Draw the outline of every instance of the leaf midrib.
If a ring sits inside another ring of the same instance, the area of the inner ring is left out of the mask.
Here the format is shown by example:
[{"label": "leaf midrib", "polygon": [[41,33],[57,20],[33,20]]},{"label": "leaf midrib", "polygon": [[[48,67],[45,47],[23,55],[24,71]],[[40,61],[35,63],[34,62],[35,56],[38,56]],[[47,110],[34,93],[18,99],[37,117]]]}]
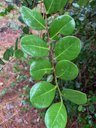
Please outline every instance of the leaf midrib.
[{"label": "leaf midrib", "polygon": [[52,124],[51,128],[53,128],[54,122],[55,124],[56,118],[57,118],[60,111],[62,107],[62,103],[61,103],[60,107],[54,120]]},{"label": "leaf midrib", "polygon": [[72,18],[70,21],[61,28],[59,30],[55,35],[50,38],[53,39],[56,35],[60,33],[61,30],[62,32],[62,30],[66,25],[72,21]]},{"label": "leaf midrib", "polygon": [[46,28],[43,24],[38,21],[34,16],[30,14],[30,10],[29,12],[26,8],[25,10],[30,16],[31,17],[35,20],[44,28]]},{"label": "leaf midrib", "polygon": [[29,46],[30,47],[31,46],[37,48],[42,49],[46,50],[44,49],[49,50],[49,48],[39,46],[33,45],[27,45],[29,44],[25,45],[23,43],[23,46]]},{"label": "leaf midrib", "polygon": [[32,71],[32,72],[36,72],[44,70],[46,71],[47,70],[52,70],[54,68],[43,68],[45,69],[41,69]]},{"label": "leaf midrib", "polygon": [[[59,57],[63,54],[65,53],[63,52],[65,52],[73,46],[73,45],[72,43],[69,47],[62,52],[56,57],[54,58],[57,59]],[[70,42],[69,41],[69,43],[70,43]]]},{"label": "leaf midrib", "polygon": [[42,94],[35,97],[33,98],[39,98],[37,97],[41,98],[40,97],[47,94],[51,92],[57,88],[57,86],[55,86],[55,87],[48,91]]},{"label": "leaf midrib", "polygon": [[63,72],[65,73],[63,73],[60,75],[56,77],[59,78],[63,76],[66,72],[68,69],[67,67],[65,71]]},{"label": "leaf midrib", "polygon": [[54,1],[55,0],[52,0],[52,1],[47,12],[46,13],[48,14]]}]

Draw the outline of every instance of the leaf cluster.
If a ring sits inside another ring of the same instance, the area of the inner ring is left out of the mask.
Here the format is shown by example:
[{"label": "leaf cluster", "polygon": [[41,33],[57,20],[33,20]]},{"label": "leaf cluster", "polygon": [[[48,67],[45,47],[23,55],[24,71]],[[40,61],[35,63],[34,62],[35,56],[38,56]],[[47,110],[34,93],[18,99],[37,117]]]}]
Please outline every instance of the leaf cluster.
[{"label": "leaf cluster", "polygon": [[[33,106],[40,109],[49,107],[45,115],[45,123],[47,128],[52,128],[56,127],[58,128],[62,128],[66,127],[67,119],[67,111],[65,106],[63,102],[63,98],[64,98],[70,101],[79,105],[84,105],[87,101],[87,97],[85,93],[78,91],[70,89],[67,89],[63,87],[63,90],[59,89],[61,85],[58,84],[58,80],[61,79],[67,81],[72,80],[76,78],[78,74],[78,68],[72,61],[79,55],[81,48],[81,42],[77,37],[73,36],[72,35],[72,34],[75,29],[75,23],[74,19],[70,16],[66,14],[58,16],[49,23],[48,22],[48,17],[47,17],[50,13],[50,17],[53,13],[55,13],[59,11],[66,5],[67,1],[60,0],[59,3],[55,0],[51,1],[52,0],[44,0],[44,4],[46,9],[46,16],[43,18],[41,14],[36,10],[34,9],[32,10],[24,6],[21,9],[21,14],[24,22],[30,27],[35,30],[46,30],[45,34],[49,35],[48,36],[46,41],[37,36],[33,35],[25,35],[21,40],[21,47],[24,52],[33,58],[33,60],[30,67],[30,75],[32,76],[33,80],[39,80],[41,81],[37,83],[31,88],[30,93],[30,100]],[[42,81],[43,77],[48,74],[52,74],[54,78],[54,82],[52,81],[51,83],[46,81]],[[58,91],[60,97],[60,101],[56,103],[53,103],[54,99],[56,95],[56,91]],[[52,45],[54,42],[55,42],[55,44],[53,48]]]}]

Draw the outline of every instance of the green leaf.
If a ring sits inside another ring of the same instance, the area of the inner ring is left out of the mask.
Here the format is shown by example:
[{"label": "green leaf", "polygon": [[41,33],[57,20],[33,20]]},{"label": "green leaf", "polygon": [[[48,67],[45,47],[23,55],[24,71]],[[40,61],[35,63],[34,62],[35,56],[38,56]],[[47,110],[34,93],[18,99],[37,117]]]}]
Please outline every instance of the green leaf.
[{"label": "green leaf", "polygon": [[51,14],[61,10],[62,9],[63,9],[66,4],[68,0],[59,0],[59,3],[58,0],[44,0],[44,2],[47,12],[47,14]]},{"label": "green leaf", "polygon": [[0,63],[1,65],[5,65],[5,64],[1,58],[0,59]]},{"label": "green leaf", "polygon": [[67,114],[66,109],[63,103],[56,103],[52,105],[47,111],[45,117],[45,123],[47,128],[65,128],[66,127],[67,119]]},{"label": "green leaf", "polygon": [[22,50],[19,49],[15,51],[15,57],[18,59],[22,58],[23,56],[24,58],[24,54]]},{"label": "green leaf", "polygon": [[45,59],[41,59],[39,60],[34,60],[31,65],[30,69],[30,73],[33,79],[36,80],[41,80],[44,75],[46,74],[50,74],[52,70],[52,67],[50,62],[48,61],[50,60]]},{"label": "green leaf", "polygon": [[41,30],[45,29],[45,22],[41,14],[36,10],[32,10],[24,6],[21,8],[21,14],[24,21],[27,25],[33,29],[37,30]]},{"label": "green leaf", "polygon": [[59,61],[56,66],[56,72],[57,78],[60,78],[64,80],[72,80],[76,78],[78,74],[78,70],[77,66],[73,63],[67,60],[61,60],[63,61]]},{"label": "green leaf", "polygon": [[31,88],[30,93],[30,100],[33,106],[37,108],[45,108],[49,106],[52,102],[54,98],[56,89],[57,86],[55,86],[50,83],[43,81],[44,82],[40,82],[36,84]]},{"label": "green leaf", "polygon": [[0,11],[0,16],[5,16],[14,9],[13,5],[7,5],[9,6],[4,9],[5,10]]},{"label": "green leaf", "polygon": [[83,112],[84,108],[82,105],[79,105],[78,110],[79,112]]},{"label": "green leaf", "polygon": [[73,18],[71,16],[67,15],[60,15],[62,16],[58,16],[50,25],[49,30],[51,39],[55,39],[58,34],[68,35],[72,34],[75,29],[75,22]]},{"label": "green leaf", "polygon": [[89,0],[79,0],[78,4],[81,6],[86,6],[89,2]]},{"label": "green leaf", "polygon": [[3,59],[7,61],[11,58],[9,57],[12,57],[14,52],[13,47],[9,47],[11,48],[8,48],[5,52],[3,56]]},{"label": "green leaf", "polygon": [[46,42],[45,42],[40,38],[37,36],[31,35],[27,35],[29,36],[24,36],[21,40],[21,47],[24,52],[32,56],[33,57],[43,57],[48,56],[49,53],[49,49]]},{"label": "green leaf", "polygon": [[25,26],[22,30],[24,34],[29,34],[30,30],[28,26]]},{"label": "green leaf", "polygon": [[8,49],[4,52],[3,57],[3,59],[7,61],[9,60],[10,56],[10,50]]},{"label": "green leaf", "polygon": [[19,42],[17,37],[15,44],[15,48],[13,49],[17,50],[18,48],[18,42]]},{"label": "green leaf", "polygon": [[84,93],[76,90],[68,89],[64,89],[62,93],[64,97],[65,98],[70,101],[76,104],[81,105],[86,104],[87,100],[87,95]]},{"label": "green leaf", "polygon": [[96,102],[96,96],[92,96],[94,97],[90,97],[92,98],[90,99],[92,103]]},{"label": "green leaf", "polygon": [[76,37],[72,36],[68,36],[66,37],[65,37],[59,40],[56,45],[55,50],[55,59],[60,60],[65,60],[63,59],[68,60],[72,60],[76,58],[80,52],[81,48],[81,41]]}]

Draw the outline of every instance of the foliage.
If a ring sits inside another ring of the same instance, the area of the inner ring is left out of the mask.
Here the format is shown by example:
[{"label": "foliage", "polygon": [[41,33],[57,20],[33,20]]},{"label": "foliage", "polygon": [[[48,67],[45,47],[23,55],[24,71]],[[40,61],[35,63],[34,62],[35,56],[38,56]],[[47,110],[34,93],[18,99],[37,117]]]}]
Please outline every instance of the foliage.
[{"label": "foliage", "polygon": [[5,10],[0,11],[0,16],[5,16],[9,13],[14,9],[13,5],[7,5],[9,6],[4,9]]},{"label": "foliage", "polygon": [[36,6],[39,1],[40,0],[30,0],[32,1],[28,0],[22,0],[24,1],[21,0],[20,1],[22,5],[27,7],[31,9],[31,8]]},{"label": "foliage", "polygon": [[30,0],[32,1],[28,0],[4,0],[10,5],[16,4],[18,6],[22,5],[23,6],[27,6],[29,8],[35,7],[39,1],[40,0]]},{"label": "foliage", "polygon": [[15,57],[17,59],[22,59],[24,56],[24,54],[22,50],[18,48],[18,37],[15,43],[15,47],[12,46],[6,49],[4,53],[2,58],[0,58],[0,65],[5,65],[7,61],[9,61],[13,58]]},{"label": "foliage", "polygon": [[[91,0],[85,7],[83,6],[80,7],[76,2],[73,2],[71,6],[66,10],[68,14],[69,13],[75,19],[77,28],[76,29],[75,35],[81,39],[82,41],[82,48],[81,52],[79,56],[75,61],[79,67],[80,70],[79,75],[77,79],[73,81],[66,82],[65,85],[67,88],[70,87],[73,89],[77,89],[87,93],[88,97],[88,102],[87,106],[83,107],[82,111],[76,111],[76,106],[71,107],[71,105],[69,102],[67,107],[70,112],[69,113],[71,118],[69,119],[73,122],[74,121],[73,118],[76,117],[74,114],[74,112],[78,115],[78,119],[77,117],[79,127],[94,127],[95,122],[96,118],[95,115],[96,111],[95,109],[96,105],[96,101],[92,102],[90,101],[92,97],[94,97],[96,93],[95,79],[96,69],[96,60],[95,62],[96,56],[95,57],[96,51],[96,41],[95,37],[96,33],[96,16],[95,18],[96,10],[96,2],[95,0]],[[91,113],[90,111],[90,107],[93,112],[94,110],[94,113]],[[74,110],[75,108],[75,111]]]},{"label": "foliage", "polygon": [[[56,33],[57,29],[58,31],[57,24],[58,24],[62,26],[60,22],[55,18],[59,14],[69,14],[67,17],[68,19],[68,16],[72,23],[72,19],[73,21],[73,25],[69,27],[72,29],[66,29],[72,24],[65,25],[65,27],[63,31],[64,32],[64,36],[67,35],[67,36],[72,34],[75,27],[75,30],[74,35],[78,37],[82,40],[81,45],[82,47],[80,55],[78,52],[78,58],[74,59],[72,63],[74,62],[78,65],[79,69],[79,74],[78,78],[72,81],[66,81],[59,79],[58,78],[58,82],[60,89],[64,91],[65,89],[66,95],[64,93],[64,103],[66,104],[67,112],[69,119],[73,122],[76,117],[76,121],[80,126],[81,127],[95,127],[94,125],[94,121],[96,118],[96,114],[95,108],[96,100],[95,92],[96,94],[96,84],[95,80],[96,68],[96,55],[95,57],[96,51],[96,38],[95,40],[96,32],[96,16],[95,18],[96,10],[96,0],[90,0],[87,4],[87,0],[86,1],[80,0],[77,1],[77,0],[69,0],[69,3],[66,4],[64,11],[63,10],[62,12],[63,8],[55,15],[47,14],[48,21],[46,18],[46,22],[48,22],[48,26],[50,34],[50,36],[53,36],[53,30],[55,34]],[[29,63],[30,63],[30,72],[32,78],[37,80],[41,79],[45,81],[50,82],[54,85],[54,76],[52,71],[50,68],[51,63],[50,63],[48,59],[51,59],[51,55],[50,57],[49,53],[47,59],[43,59],[42,55],[41,57],[35,56],[37,57],[31,56],[33,55],[29,53],[31,59]],[[57,36],[55,35],[54,40],[55,41],[50,41],[49,43],[52,47],[54,55],[54,57],[62,51],[64,47],[62,41],[64,39],[59,40],[59,38],[64,38],[62,32],[58,33]],[[67,89],[70,92],[70,90],[76,95],[79,90],[83,90],[82,91],[87,93],[88,95],[88,100],[87,105],[82,106],[81,104],[78,108],[78,106],[74,105],[74,101],[78,104],[79,104],[80,100],[78,102],[78,99],[74,100],[74,96],[75,95],[69,95],[71,93],[68,93],[66,91]],[[23,36],[26,34],[30,34],[30,26],[30,24],[28,28],[27,24],[23,29]],[[30,6],[22,1],[21,1],[23,5],[28,7],[32,9],[37,3],[32,6],[32,4],[30,1]],[[49,34],[45,32],[45,33],[42,38],[44,39],[43,42],[47,43],[46,39],[48,35]],[[56,92],[54,102],[58,102],[59,101],[57,89]],[[59,44],[61,44],[60,49],[55,52],[54,47]],[[19,55],[18,48],[15,47],[15,50],[17,50],[16,55],[14,50],[14,55],[20,56]],[[38,70],[41,65],[45,69],[41,72]],[[0,59],[0,63],[3,65],[5,63],[4,59]],[[50,28],[51,24],[54,28],[57,28],[56,31],[54,31],[56,29],[52,29],[52,34]],[[31,52],[32,52],[34,48],[29,47]],[[67,51],[67,53],[65,52],[67,54],[73,54],[73,51],[72,53]],[[50,70],[45,70],[46,65]],[[28,56],[27,55],[24,51],[24,57]],[[54,12],[54,8],[50,9],[50,10]],[[52,17],[53,18],[54,16],[55,20],[53,21]],[[67,100],[73,101],[73,103],[72,103]],[[55,59],[55,66],[57,62]],[[34,67],[31,63],[33,63],[33,65],[35,61]],[[32,30],[34,26],[31,26]],[[74,47],[72,48],[75,48],[74,51],[77,49]],[[71,18],[69,15],[73,16]],[[24,38],[25,40],[25,37],[21,38],[23,39]],[[28,49],[27,54],[29,51]],[[72,88],[70,89],[69,90],[68,88]],[[37,35],[36,38],[38,38]],[[47,65],[45,63],[46,61]],[[74,21],[75,18],[75,23]],[[38,78],[40,79],[35,79]],[[70,97],[70,96],[71,96],[71,100]]]},{"label": "foliage", "polygon": [[[67,81],[68,81],[72,80],[76,78],[78,74],[78,69],[76,65],[72,62],[79,54],[81,49],[81,42],[77,37],[73,36],[72,35],[72,34],[75,29],[75,23],[74,19],[70,16],[66,14],[62,15],[57,15],[53,20],[52,18],[51,24],[48,20],[52,15],[64,7],[67,1],[60,0],[60,4],[56,4],[56,1],[50,1],[44,0],[44,2],[46,9],[46,14],[44,18],[42,16],[38,11],[34,9],[32,10],[24,6],[21,9],[21,14],[24,22],[30,27],[35,30],[46,30],[45,33],[47,37],[46,38],[48,39],[41,39],[40,37],[33,35],[25,35],[21,40],[21,47],[24,53],[27,54],[33,59],[30,68],[30,73],[34,81],[35,80],[40,80],[40,82],[38,82],[31,88],[30,93],[30,100],[33,106],[40,109],[43,108],[48,108],[48,109],[45,115],[45,123],[47,128],[53,127],[62,128],[66,127],[67,119],[67,111],[64,103],[63,100],[67,99],[74,103],[81,105],[85,105],[87,101],[87,97],[85,93],[71,89],[66,89],[63,85],[65,84],[60,85],[59,80],[61,79]],[[47,74],[53,76],[51,83],[47,81],[45,76],[47,76]],[[59,94],[59,96],[58,100],[54,100],[57,98],[54,98],[58,96]],[[81,99],[80,101],[77,99]]]}]

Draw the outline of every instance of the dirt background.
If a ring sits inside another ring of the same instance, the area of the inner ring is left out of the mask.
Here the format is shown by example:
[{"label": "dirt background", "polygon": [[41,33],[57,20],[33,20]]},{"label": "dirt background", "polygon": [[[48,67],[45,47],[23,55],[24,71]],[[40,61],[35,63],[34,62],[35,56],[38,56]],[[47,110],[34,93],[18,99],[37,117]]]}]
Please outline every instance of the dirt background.
[{"label": "dirt background", "polygon": [[[18,62],[14,59],[12,59],[3,66],[5,67],[0,67],[2,69],[0,72],[0,95],[2,92],[3,94],[5,90],[6,92],[7,93],[5,95],[0,97],[0,128],[40,128],[45,128],[45,126],[42,120],[41,113],[41,112],[29,106],[30,105],[26,103],[24,104],[23,102],[25,97],[23,96],[25,92],[24,91],[24,85],[27,85],[25,84],[32,86],[30,83],[29,79],[30,79],[29,73],[27,71],[25,67],[25,65],[19,65],[21,64],[18,60]],[[20,28],[21,25],[17,19],[18,19],[19,14],[17,10],[14,10],[6,16],[4,17],[0,17],[0,59],[5,51],[5,50],[11,46],[14,46],[15,44],[16,39],[19,37],[22,32]],[[0,11],[4,10],[7,6],[5,2],[2,0],[0,0],[0,4],[4,6],[0,6]],[[17,77],[21,75],[19,70],[21,70],[22,68],[22,75],[23,73],[26,77],[26,79],[17,80]],[[13,83],[17,84],[15,88],[10,88],[10,85]],[[15,73],[14,69],[14,65],[16,65],[18,69],[18,73],[17,70]],[[6,89],[6,88],[9,89],[6,91]],[[23,94],[22,95],[22,96],[19,95]]]}]

